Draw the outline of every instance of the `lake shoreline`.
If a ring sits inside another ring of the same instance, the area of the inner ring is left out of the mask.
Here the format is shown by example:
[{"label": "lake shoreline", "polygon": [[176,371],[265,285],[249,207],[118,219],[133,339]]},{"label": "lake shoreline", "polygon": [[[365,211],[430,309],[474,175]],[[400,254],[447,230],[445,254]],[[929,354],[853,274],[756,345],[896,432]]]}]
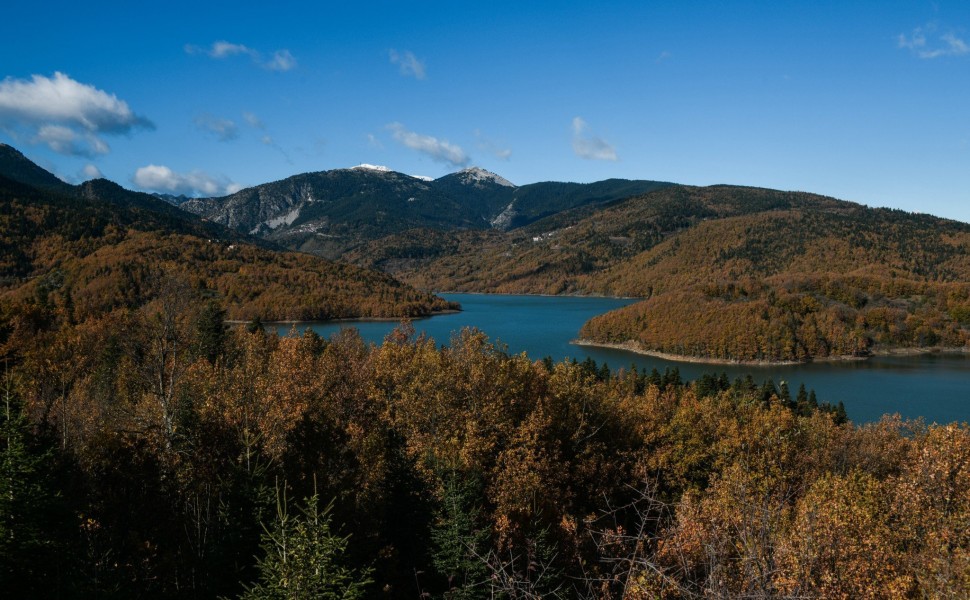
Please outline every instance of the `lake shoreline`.
[{"label": "lake shoreline", "polygon": [[[461,310],[449,309],[447,310],[435,311],[427,315],[412,317],[403,316],[399,317],[348,317],[320,320],[284,320],[260,321],[264,325],[295,325],[308,324],[306,325],[318,324],[348,322],[400,322],[406,320],[410,321],[427,319],[436,316],[461,313]],[[247,324],[253,322],[250,320],[226,320],[225,322],[232,325]]]},{"label": "lake shoreline", "polygon": [[[934,354],[923,352],[924,356],[895,356],[885,347],[873,348],[877,355],[868,360],[837,360],[811,362],[786,366],[723,364],[693,364],[686,362],[673,362],[645,355],[571,344],[586,321],[593,316],[607,312],[630,301],[593,298],[547,297],[487,294],[449,294],[446,299],[463,304],[461,313],[435,318],[412,319],[416,333],[436,340],[436,345],[449,345],[455,333],[466,327],[474,327],[488,335],[490,341],[512,354],[526,353],[534,361],[549,356],[555,361],[592,358],[600,365],[607,363],[613,368],[635,364],[640,372],[678,367],[684,380],[693,380],[713,372],[725,372],[731,380],[751,374],[757,382],[770,378],[788,381],[793,391],[801,383],[814,390],[820,400],[834,402],[844,399],[849,417],[856,423],[877,422],[885,413],[898,413],[905,418],[923,417],[928,422],[946,423],[967,420],[970,409],[966,399],[967,382],[970,375],[970,352],[950,355]],[[343,329],[356,329],[367,344],[381,345],[400,320],[381,321],[360,320],[296,325],[298,333],[309,327],[326,340]],[[293,324],[267,325],[267,331],[288,335]],[[914,354],[913,348],[897,351]]]},{"label": "lake shoreline", "polygon": [[580,298],[618,300],[646,300],[646,297],[630,296],[618,296],[591,294],[552,294],[530,293],[496,292],[477,292],[455,291],[434,291],[434,295],[449,294],[456,294],[486,296],[520,296],[550,298]]},{"label": "lake shoreline", "polygon": [[868,356],[857,356],[851,355],[822,357],[801,361],[738,360],[674,354],[643,349],[631,341],[620,343],[597,342],[586,339],[576,339],[569,343],[580,346],[595,347],[621,350],[674,362],[735,366],[750,366],[761,367],[802,365],[812,363],[864,361],[872,357],[911,356],[919,356],[933,354],[970,354],[970,347],[942,347],[890,348],[875,349]]}]

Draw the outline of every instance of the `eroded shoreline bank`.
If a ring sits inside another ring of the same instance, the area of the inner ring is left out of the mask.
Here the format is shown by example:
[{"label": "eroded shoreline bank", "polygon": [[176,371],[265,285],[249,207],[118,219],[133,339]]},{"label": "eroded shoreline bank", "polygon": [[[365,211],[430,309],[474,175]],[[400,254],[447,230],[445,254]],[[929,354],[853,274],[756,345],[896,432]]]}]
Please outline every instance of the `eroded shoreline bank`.
[{"label": "eroded shoreline bank", "polygon": [[815,362],[837,362],[860,361],[866,360],[872,357],[889,356],[917,356],[931,354],[970,354],[970,347],[932,347],[875,349],[869,356],[835,356],[815,358],[804,361],[779,361],[726,359],[675,354],[649,350],[641,348],[631,341],[619,343],[598,342],[582,338],[569,342],[575,345],[582,346],[615,349],[675,362],[736,366],[755,366],[759,367],[782,366],[790,366]]}]

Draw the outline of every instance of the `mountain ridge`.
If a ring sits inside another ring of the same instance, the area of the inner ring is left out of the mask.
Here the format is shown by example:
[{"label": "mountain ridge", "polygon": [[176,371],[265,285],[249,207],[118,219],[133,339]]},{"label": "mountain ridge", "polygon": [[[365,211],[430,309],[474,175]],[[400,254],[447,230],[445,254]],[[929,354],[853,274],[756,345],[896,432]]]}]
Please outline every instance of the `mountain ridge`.
[{"label": "mountain ridge", "polygon": [[260,236],[291,248],[334,258],[368,241],[416,228],[443,230],[467,229],[476,230],[515,228],[567,209],[589,204],[600,204],[673,184],[641,180],[609,180],[587,184],[548,182],[516,186],[501,176],[478,167],[472,167],[430,180],[371,165],[298,174],[280,180],[249,187],[224,197],[191,199],[181,204],[180,208],[242,232]]},{"label": "mountain ridge", "polygon": [[[264,240],[241,234],[183,211],[150,194],[129,191],[103,178],[79,184],[35,187],[28,182],[51,182],[54,177],[7,146],[0,148],[0,318],[30,310],[59,311],[72,321],[101,316],[115,310],[137,309],[151,303],[175,283],[185,289],[179,294],[216,300],[232,319],[311,320],[357,317],[417,317],[456,307],[451,303],[401,283],[381,272],[285,250]],[[9,173],[27,182],[8,178]]]},{"label": "mountain ridge", "polygon": [[[194,199],[182,205],[203,215],[185,218],[196,225],[229,226],[239,235],[381,271],[417,289],[475,292],[618,295],[644,300],[589,321],[580,335],[591,342],[630,345],[644,351],[720,360],[787,362],[843,356],[865,356],[888,349],[935,347],[970,348],[970,224],[914,213],[876,208],[815,194],[722,184],[704,187],[646,181],[613,179],[587,184],[553,182],[510,187],[485,170],[464,170],[429,181],[388,170],[342,169],[301,174],[253,187],[222,198]],[[177,218],[178,209],[151,195],[134,193],[101,179],[76,187],[73,193]],[[35,179],[39,176],[14,160],[20,173]]]},{"label": "mountain ridge", "polygon": [[637,296],[642,301],[592,319],[579,334],[591,342],[626,345],[647,352],[716,360],[768,362],[795,362],[843,356],[859,357],[890,350],[928,348],[970,348],[970,224],[891,209],[874,208],[814,194],[735,186],[672,186],[604,206],[567,210],[514,231],[452,232],[413,231],[370,243],[346,255],[354,263],[379,268],[421,289],[443,289],[462,292]]}]

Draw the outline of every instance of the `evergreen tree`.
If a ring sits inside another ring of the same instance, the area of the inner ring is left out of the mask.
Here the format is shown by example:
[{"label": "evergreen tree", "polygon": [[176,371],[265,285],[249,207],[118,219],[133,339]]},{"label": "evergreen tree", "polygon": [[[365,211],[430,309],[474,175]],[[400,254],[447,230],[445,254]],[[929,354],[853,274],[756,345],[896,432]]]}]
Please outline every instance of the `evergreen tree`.
[{"label": "evergreen tree", "polygon": [[848,421],[847,413],[844,405],[842,401],[839,401],[834,414],[834,422],[839,425],[847,423]]},{"label": "evergreen tree", "polygon": [[70,529],[69,519],[52,482],[53,456],[49,445],[38,444],[32,438],[28,423],[12,390],[9,377],[5,375],[0,410],[0,590],[13,597],[59,596],[67,576],[66,562],[71,553],[67,551],[61,535]]},{"label": "evergreen tree", "polygon": [[786,381],[782,381],[780,385],[779,396],[780,398],[786,406],[792,406],[792,400],[789,387]]},{"label": "evergreen tree", "polygon": [[478,526],[479,510],[475,505],[480,486],[452,472],[445,477],[442,502],[431,535],[435,548],[433,554],[434,566],[438,573],[448,580],[444,598],[461,600],[485,597],[485,583],[488,579],[488,569],[481,557],[485,555],[485,549],[488,538],[488,530]]},{"label": "evergreen tree", "polygon": [[807,391],[803,382],[799,387],[793,407],[796,413],[801,416],[808,416],[815,410],[809,404]]},{"label": "evergreen tree", "polygon": [[228,328],[226,324],[226,311],[214,300],[209,300],[204,306],[198,315],[196,323],[197,347],[197,354],[205,358],[211,363],[215,363],[216,359],[223,354],[225,346]]},{"label": "evergreen tree", "polygon": [[761,401],[766,404],[769,402],[772,396],[778,396],[778,391],[772,379],[769,379],[765,381],[761,387],[760,392]]},{"label": "evergreen tree", "polygon": [[665,387],[671,386],[678,387],[682,385],[682,381],[678,366],[674,367],[673,369],[665,369],[662,381],[662,387],[667,388]]},{"label": "evergreen tree", "polygon": [[247,325],[247,332],[252,333],[264,333],[264,326],[260,317],[256,315]]},{"label": "evergreen tree", "polygon": [[552,357],[547,355],[542,359],[542,363],[547,372],[551,373],[554,367],[555,363]]},{"label": "evergreen tree", "polygon": [[305,599],[348,600],[362,598],[370,580],[370,569],[356,570],[343,563],[349,537],[341,537],[331,530],[331,505],[320,511],[318,494],[306,499],[297,516],[290,514],[284,493],[277,493],[277,517],[271,528],[265,528],[261,543],[265,554],[257,563],[260,579],[259,583],[247,588],[241,598],[245,600],[301,600]]}]

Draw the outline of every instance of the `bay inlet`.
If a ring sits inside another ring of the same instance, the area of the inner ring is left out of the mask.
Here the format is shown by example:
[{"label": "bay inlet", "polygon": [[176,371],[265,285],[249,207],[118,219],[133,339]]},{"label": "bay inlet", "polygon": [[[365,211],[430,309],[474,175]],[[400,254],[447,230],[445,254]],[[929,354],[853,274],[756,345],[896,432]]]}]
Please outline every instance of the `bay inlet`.
[{"label": "bay inlet", "polygon": [[[440,296],[462,304],[462,311],[412,321],[415,329],[435,339],[438,344],[447,344],[453,334],[469,326],[486,333],[493,343],[514,354],[524,352],[534,360],[549,356],[555,360],[591,358],[614,369],[636,365],[638,369],[678,369],[684,379],[694,379],[705,373],[726,373],[730,379],[751,375],[757,383],[771,378],[777,386],[786,381],[793,395],[801,384],[816,391],[820,401],[834,404],[843,401],[850,419],[857,423],[875,422],[885,414],[899,413],[904,418],[923,418],[929,423],[970,422],[970,354],[931,354],[912,356],[879,356],[857,361],[829,361],[784,365],[723,365],[679,362],[617,349],[573,344],[583,323],[592,317],[632,303],[635,299],[588,297],[501,295],[451,293]],[[282,336],[295,327],[298,332],[310,328],[323,337],[329,337],[342,329],[355,328],[366,341],[378,344],[399,324],[394,321],[343,321],[274,326]]]}]

